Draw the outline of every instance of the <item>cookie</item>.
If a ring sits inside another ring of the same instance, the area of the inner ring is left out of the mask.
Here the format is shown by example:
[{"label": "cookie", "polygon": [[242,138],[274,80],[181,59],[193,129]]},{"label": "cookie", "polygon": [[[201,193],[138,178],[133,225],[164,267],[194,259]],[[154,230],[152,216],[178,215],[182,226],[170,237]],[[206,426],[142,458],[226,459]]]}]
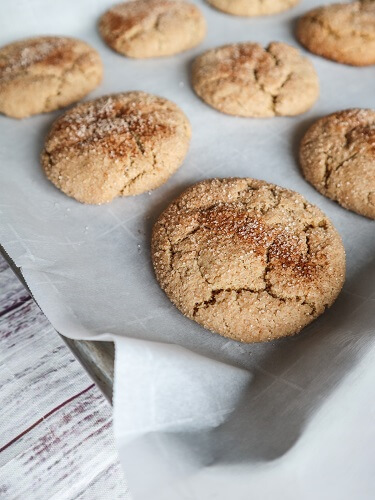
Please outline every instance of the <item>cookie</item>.
[{"label": "cookie", "polygon": [[274,14],[278,13],[291,8],[298,4],[300,0],[207,0],[209,4],[221,11],[230,14],[240,16],[260,16]]},{"label": "cookie", "polygon": [[0,48],[0,112],[8,116],[16,118],[23,118],[32,115],[51,111],[68,105],[81,99],[98,86],[101,81],[103,72],[101,60],[98,53],[90,46],[82,41],[70,38],[45,36],[15,42]]},{"label": "cookie", "polygon": [[341,63],[357,66],[363,66],[375,64],[375,2],[371,1],[358,1],[346,4],[334,4],[314,9],[306,13],[299,21],[297,27],[297,38],[310,52]]},{"label": "cookie", "polygon": [[194,61],[192,71],[192,81],[195,92],[208,104],[219,111],[232,115],[248,117],[270,117],[278,115],[289,116],[300,114],[312,107],[319,94],[319,85],[318,78],[313,66],[308,59],[302,57],[298,50],[284,43],[273,42],[265,49],[256,43],[241,43],[229,45],[206,51]]},{"label": "cookie", "polygon": [[295,334],[321,314],[334,302],[343,285],[345,272],[345,253],[340,237],[330,221],[318,208],[310,204],[298,193],[265,182],[247,178],[210,179],[190,187],[163,212],[154,226],[152,238],[152,258],[157,280],[170,299],[184,315],[216,333],[243,342],[260,342]]},{"label": "cookie", "polygon": [[373,219],[375,219],[375,110],[367,109],[352,109],[334,113],[323,118],[314,123],[309,129],[302,140],[300,148],[300,162],[304,176],[320,193],[338,202],[343,207]]},{"label": "cookie", "polygon": [[55,121],[45,143],[41,158],[42,165],[47,176],[53,184],[66,194],[83,203],[98,204],[109,202],[118,196],[136,195],[156,188],[162,184],[176,171],[183,161],[188,149],[191,133],[189,121],[177,105],[166,99],[141,92],[129,92],[107,96],[77,105],[68,111]]},{"label": "cookie", "polygon": [[103,14],[99,23],[99,30],[105,42],[114,50],[129,57],[138,58],[147,58],[169,56],[193,48],[202,41],[206,33],[206,23],[201,11],[195,6],[186,2],[170,0],[135,0],[116,5]]}]

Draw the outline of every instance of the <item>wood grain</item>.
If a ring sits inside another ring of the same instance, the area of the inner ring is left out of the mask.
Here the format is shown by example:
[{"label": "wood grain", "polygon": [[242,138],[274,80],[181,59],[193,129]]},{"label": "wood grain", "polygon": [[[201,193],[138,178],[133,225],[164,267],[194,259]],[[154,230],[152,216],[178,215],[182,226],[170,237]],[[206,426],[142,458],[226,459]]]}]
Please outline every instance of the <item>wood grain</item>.
[{"label": "wood grain", "polygon": [[58,500],[83,499],[130,499],[127,490],[113,442],[111,408],[109,404],[24,289],[0,256],[0,483],[0,499],[54,499]]},{"label": "wood grain", "polygon": [[0,275],[1,279],[0,284],[0,315],[4,315],[7,312],[15,308],[20,304],[25,301],[31,300],[31,299],[28,293],[24,288],[15,278],[13,273],[5,261],[0,254]]}]

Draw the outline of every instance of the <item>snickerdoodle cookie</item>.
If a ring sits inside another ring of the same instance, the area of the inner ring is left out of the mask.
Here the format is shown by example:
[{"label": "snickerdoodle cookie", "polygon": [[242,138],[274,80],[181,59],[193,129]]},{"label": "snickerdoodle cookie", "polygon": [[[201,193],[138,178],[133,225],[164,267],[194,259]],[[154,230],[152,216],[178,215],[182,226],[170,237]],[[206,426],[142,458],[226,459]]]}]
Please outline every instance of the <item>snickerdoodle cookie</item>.
[{"label": "snickerdoodle cookie", "polygon": [[201,12],[196,6],[186,2],[175,0],[134,0],[119,4],[109,9],[100,19],[99,28],[101,34],[106,43],[116,51],[129,57],[138,58],[148,58],[172,55],[192,48],[199,44],[203,39],[206,33],[206,25],[205,20]]},{"label": "snickerdoodle cookie", "polygon": [[334,113],[319,120],[312,125],[303,138],[300,149],[300,161],[304,176],[320,193],[336,201],[344,207],[375,220],[375,110],[367,109],[352,109]]},{"label": "snickerdoodle cookie", "polygon": [[319,85],[318,78],[313,66],[308,59],[302,56],[298,50],[284,43],[273,42],[265,49],[256,43],[241,43],[229,45],[209,50],[201,55],[194,61],[192,71],[192,81],[195,92],[208,104],[218,110],[228,114],[249,117],[271,117],[277,115],[290,116],[299,114],[308,110],[318,98],[319,92]]},{"label": "snickerdoodle cookie", "polygon": [[362,66],[375,64],[375,1],[357,1],[346,4],[336,4],[324,6],[309,11],[299,20],[297,28],[297,38],[307,49],[316,54],[341,63],[358,66]]},{"label": "snickerdoodle cookie", "polygon": [[152,238],[152,257],[157,279],[172,302],[187,316],[207,328],[224,336],[244,342],[259,342],[295,334],[321,314],[334,302],[343,285],[345,273],[345,253],[340,237],[330,221],[318,208],[310,204],[299,194],[265,182],[248,178],[209,179],[190,187],[163,212],[154,226]]},{"label": "snickerdoodle cookie", "polygon": [[64,193],[83,203],[98,204],[108,202],[118,196],[135,195],[156,188],[165,182],[180,166],[188,150],[191,133],[189,121],[177,105],[166,99],[141,92],[129,92],[107,96],[77,105],[55,121],[45,143],[45,147],[41,156],[42,165],[48,178]]},{"label": "snickerdoodle cookie", "polygon": [[207,0],[209,4],[222,11],[229,14],[241,16],[258,16],[274,14],[278,13],[291,8],[299,3],[300,0]]},{"label": "snickerdoodle cookie", "polygon": [[45,36],[15,42],[0,48],[0,112],[11,117],[20,118],[57,109],[78,101],[99,85],[102,78],[102,64],[98,53],[90,46],[82,41],[70,38]]}]

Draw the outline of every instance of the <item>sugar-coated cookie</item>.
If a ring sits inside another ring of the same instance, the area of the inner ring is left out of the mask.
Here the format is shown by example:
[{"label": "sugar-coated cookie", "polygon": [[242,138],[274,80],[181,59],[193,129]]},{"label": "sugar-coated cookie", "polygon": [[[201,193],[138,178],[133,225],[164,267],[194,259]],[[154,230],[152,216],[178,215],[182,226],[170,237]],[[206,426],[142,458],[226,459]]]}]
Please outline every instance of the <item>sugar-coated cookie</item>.
[{"label": "sugar-coated cookie", "polygon": [[218,110],[228,114],[249,117],[270,117],[278,115],[296,115],[307,111],[317,99],[319,94],[319,84],[317,75],[313,66],[309,60],[302,56],[298,50],[284,43],[273,42],[265,49],[256,43],[241,43],[224,46],[209,50],[201,55],[194,61],[192,71],[192,81],[195,92],[208,104]]},{"label": "sugar-coated cookie", "polygon": [[340,237],[330,221],[318,208],[308,203],[300,194],[265,182],[247,178],[209,179],[190,187],[163,212],[154,226],[152,238],[152,258],[156,276],[162,288],[181,312],[206,328],[225,336],[243,342],[260,342],[295,334],[321,314],[334,302],[343,285],[345,273],[345,253]]},{"label": "sugar-coated cookie", "polygon": [[334,113],[323,118],[314,123],[305,134],[300,147],[300,162],[304,176],[320,193],[336,201],[344,207],[375,220],[375,110],[367,109],[351,109]]},{"label": "sugar-coated cookie", "polygon": [[42,165],[48,178],[64,193],[83,203],[98,204],[108,202],[118,196],[136,195],[156,188],[165,182],[177,169],[183,161],[188,150],[191,133],[189,121],[177,105],[166,99],[141,92],[129,92],[107,96],[77,105],[55,121],[45,143],[45,147],[41,156]]},{"label": "sugar-coated cookie", "polygon": [[93,48],[83,41],[64,37],[44,36],[15,42],[0,48],[0,113],[16,118],[20,118],[57,109],[78,101],[99,85],[103,72],[101,60],[98,53]]},{"label": "sugar-coated cookie", "polygon": [[207,0],[212,6],[226,13],[239,16],[260,16],[274,14],[278,13],[291,8],[298,4],[300,0]]},{"label": "sugar-coated cookie", "polygon": [[371,0],[357,1],[351,3],[327,5],[311,10],[301,17],[297,26],[297,38],[307,49],[316,54],[341,63],[357,66],[362,66],[375,64],[375,2]]},{"label": "sugar-coated cookie", "polygon": [[199,44],[206,35],[206,22],[201,12],[196,6],[186,2],[175,0],[134,0],[116,5],[103,14],[99,23],[99,30],[106,43],[116,51],[129,57],[138,58],[148,58],[172,55],[192,48]]}]

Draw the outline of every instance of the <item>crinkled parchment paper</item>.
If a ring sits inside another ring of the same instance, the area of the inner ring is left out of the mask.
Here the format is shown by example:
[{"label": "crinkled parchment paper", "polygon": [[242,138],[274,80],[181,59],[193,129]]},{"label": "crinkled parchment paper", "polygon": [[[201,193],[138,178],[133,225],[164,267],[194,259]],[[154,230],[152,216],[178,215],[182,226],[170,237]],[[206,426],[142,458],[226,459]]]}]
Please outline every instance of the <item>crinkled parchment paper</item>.
[{"label": "crinkled parchment paper", "polygon": [[[113,339],[117,346],[114,398],[114,420],[117,445],[134,500],[282,499],[375,499],[375,343],[375,223],[326,200],[302,179],[296,159],[299,139],[317,117],[347,107],[375,107],[375,67],[351,68],[310,55],[321,80],[321,98],[312,110],[301,117],[255,120],[230,117],[210,109],[194,95],[189,80],[191,60],[204,49],[229,42],[253,40],[264,44],[276,39],[298,45],[293,35],[296,17],[309,8],[319,4],[320,0],[302,1],[298,7],[280,15],[253,19],[229,17],[198,1],[208,21],[208,36],[202,45],[190,52],[159,60],[129,60],[113,52],[102,43],[95,27],[99,15],[112,3],[108,0],[1,0],[0,5],[0,44],[36,34],[62,34],[80,37],[99,49],[105,64],[105,81],[90,97],[118,91],[138,89],[165,96],[178,103],[192,121],[193,137],[188,157],[178,173],[160,189],[137,197],[119,199],[106,206],[84,206],[64,195],[45,179],[38,162],[43,139],[58,112],[19,121],[0,116],[0,241],[21,270],[39,304],[56,329],[68,337],[90,339]],[[215,176],[253,176],[297,190],[328,214],[342,235],[347,253],[347,280],[343,291],[333,307],[296,337],[263,345],[243,345],[214,335],[184,317],[173,307],[156,282],[150,260],[150,233],[153,222],[170,201],[192,182]]]}]

